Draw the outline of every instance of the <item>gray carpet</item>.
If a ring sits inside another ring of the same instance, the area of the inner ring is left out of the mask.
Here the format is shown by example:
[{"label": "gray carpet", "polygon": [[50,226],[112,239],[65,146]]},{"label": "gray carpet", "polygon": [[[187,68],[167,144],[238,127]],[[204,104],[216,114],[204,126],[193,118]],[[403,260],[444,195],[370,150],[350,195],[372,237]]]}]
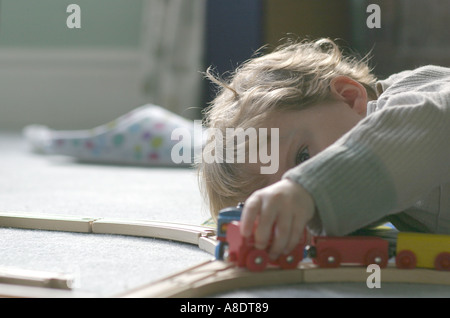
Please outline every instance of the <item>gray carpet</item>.
[{"label": "gray carpet", "polygon": [[[194,171],[190,169],[136,167],[84,164],[65,157],[48,157],[30,153],[26,145],[18,134],[0,134],[0,212],[21,212],[39,214],[73,215],[91,217],[106,217],[164,221],[199,225],[208,218],[202,203]],[[158,279],[210,259],[211,255],[191,245],[155,239],[109,235],[87,234],[0,228],[0,266],[70,273],[74,275],[76,290],[91,295],[107,296],[116,294]]]},{"label": "gray carpet", "polygon": [[[65,157],[48,157],[30,153],[20,134],[2,133],[0,137],[0,211],[29,213],[141,219],[192,224],[198,225],[207,219],[208,215],[202,204],[195,174],[191,169],[136,167],[84,164]],[[70,273],[75,277],[75,291],[88,296],[107,297],[150,282],[210,259],[211,255],[191,245],[154,239],[111,235],[87,234],[0,228],[0,266]],[[346,284],[304,284],[255,289],[238,289],[215,296],[222,297],[450,297],[450,286],[399,284],[382,284],[380,289],[368,289],[365,283]]]}]

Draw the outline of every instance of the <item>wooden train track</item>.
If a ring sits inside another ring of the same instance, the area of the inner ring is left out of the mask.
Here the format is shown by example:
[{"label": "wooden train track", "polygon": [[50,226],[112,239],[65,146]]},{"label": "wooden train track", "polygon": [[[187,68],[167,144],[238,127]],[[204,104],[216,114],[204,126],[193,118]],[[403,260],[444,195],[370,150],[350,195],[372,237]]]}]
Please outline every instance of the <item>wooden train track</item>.
[{"label": "wooden train track", "polygon": [[[116,297],[142,298],[147,297],[203,297],[230,291],[240,288],[252,288],[282,285],[309,283],[329,283],[336,282],[343,283],[356,282],[365,284],[370,273],[366,273],[366,267],[352,266],[324,269],[310,263],[301,263],[297,269],[292,270],[270,269],[260,272],[252,272],[244,268],[238,268],[229,263],[212,260],[160,280],[120,294]],[[450,285],[450,273],[446,272],[427,269],[401,270],[393,266],[381,269],[381,279],[383,283],[406,283]]]},{"label": "wooden train track", "polygon": [[201,249],[213,255],[216,243],[215,237],[215,230],[210,227],[192,225],[166,222],[109,218],[99,218],[75,216],[47,215],[39,215],[23,213],[0,213],[0,227],[31,229],[85,233],[126,235],[131,236],[155,238],[176,241],[196,245]]},{"label": "wooden train track", "polygon": [[[156,281],[110,297],[201,297],[234,290],[238,288],[252,288],[288,284],[339,282],[358,282],[365,283],[369,275],[364,267],[351,266],[329,269],[318,268],[313,263],[302,262],[297,269],[285,270],[270,268],[262,272],[252,272],[229,263],[213,259]],[[208,227],[174,223],[102,218],[92,218],[69,216],[34,215],[23,213],[1,213],[0,218],[0,227],[6,227],[104,234],[113,234],[155,238],[178,241],[195,245],[213,255],[216,243],[214,229]],[[391,265],[381,270],[381,279],[383,283],[406,283],[450,285],[450,273],[428,269],[400,270]],[[45,284],[51,280],[44,280],[41,286],[29,287],[16,286],[12,289],[0,284],[0,295],[18,297],[79,297],[78,293],[66,290],[56,290]],[[26,286],[26,277],[22,281]]]}]

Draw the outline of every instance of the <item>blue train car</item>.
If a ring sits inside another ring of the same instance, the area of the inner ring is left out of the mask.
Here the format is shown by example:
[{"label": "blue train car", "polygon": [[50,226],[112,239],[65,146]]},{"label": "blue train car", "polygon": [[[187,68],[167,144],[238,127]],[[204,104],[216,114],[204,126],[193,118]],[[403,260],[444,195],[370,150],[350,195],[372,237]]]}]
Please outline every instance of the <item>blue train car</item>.
[{"label": "blue train car", "polygon": [[219,242],[215,250],[215,258],[219,260],[223,260],[223,256],[224,248],[226,244],[226,231],[227,225],[233,221],[239,221],[241,217],[243,207],[243,203],[239,203],[236,207],[231,207],[225,208],[220,211],[218,216],[217,227],[217,239]]}]

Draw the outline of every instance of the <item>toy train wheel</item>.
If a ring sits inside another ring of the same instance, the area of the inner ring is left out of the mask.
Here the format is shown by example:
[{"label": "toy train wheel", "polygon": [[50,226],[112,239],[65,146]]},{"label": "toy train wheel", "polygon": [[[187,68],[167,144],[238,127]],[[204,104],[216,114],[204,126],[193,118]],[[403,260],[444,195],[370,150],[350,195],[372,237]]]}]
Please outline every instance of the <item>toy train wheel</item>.
[{"label": "toy train wheel", "polygon": [[385,252],[379,249],[374,248],[374,249],[369,250],[365,257],[365,265],[367,266],[371,264],[376,264],[380,266],[380,268],[383,268],[387,266],[388,260],[388,256],[387,252]]},{"label": "toy train wheel", "polygon": [[302,258],[302,252],[296,250],[286,255],[282,255],[278,260],[278,262],[279,266],[283,269],[295,269]]},{"label": "toy train wheel", "polygon": [[341,258],[339,253],[338,251],[334,249],[328,248],[329,249],[325,249],[322,251],[317,251],[317,263],[320,267],[329,268],[334,268],[339,267],[341,262]]},{"label": "toy train wheel", "polygon": [[401,269],[414,269],[416,266],[417,261],[416,256],[413,251],[407,250],[403,250],[396,254],[396,266]]},{"label": "toy train wheel", "polygon": [[254,271],[261,271],[265,269],[267,265],[268,261],[268,257],[267,253],[263,250],[253,249],[255,250],[250,251],[247,256],[246,259],[246,266],[249,270]]},{"label": "toy train wheel", "polygon": [[439,270],[450,271],[450,253],[446,252],[443,252],[439,254],[438,255],[435,259],[434,265],[437,270]]}]

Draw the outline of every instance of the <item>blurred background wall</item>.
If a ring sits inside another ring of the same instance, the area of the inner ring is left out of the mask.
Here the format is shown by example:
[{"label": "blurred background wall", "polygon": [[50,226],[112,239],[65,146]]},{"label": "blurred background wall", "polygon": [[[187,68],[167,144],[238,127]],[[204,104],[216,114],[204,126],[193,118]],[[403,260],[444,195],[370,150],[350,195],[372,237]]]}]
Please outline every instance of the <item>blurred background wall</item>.
[{"label": "blurred background wall", "polygon": [[[25,124],[36,123],[45,124],[58,129],[67,129],[90,128],[144,102],[141,92],[141,80],[139,72],[140,59],[139,48],[140,42],[141,16],[143,0],[124,1],[118,0],[82,0],[78,1],[64,0],[57,1],[51,0],[1,0],[0,5],[0,129],[21,129]],[[75,2],[81,7],[81,29],[68,29],[65,21],[69,15],[66,11],[68,5]]]},{"label": "blurred background wall", "polygon": [[[0,130],[20,130],[23,126],[33,123],[44,124],[56,129],[86,129],[102,124],[146,103],[159,104],[186,117],[199,117],[202,83],[204,40],[205,0],[38,0],[0,0]],[[80,28],[68,28],[66,22],[72,11],[66,12],[68,6],[73,3],[80,5]]]},{"label": "blurred background wall", "polygon": [[[0,0],[0,130],[19,130],[27,124],[36,123],[48,125],[56,129],[79,129],[90,128],[113,119],[145,103],[156,103],[188,118],[199,118],[202,110],[214,96],[214,87],[204,79],[202,74],[210,64],[221,74],[232,71],[237,65],[251,57],[256,50],[266,44],[265,53],[281,43],[285,37],[311,38],[326,37],[334,39],[348,52],[358,52],[363,56],[372,51],[371,64],[379,77],[385,77],[394,72],[427,64],[450,66],[450,42],[448,34],[449,0],[162,0]],[[81,9],[81,29],[69,29],[66,25],[67,5],[77,3]],[[379,4],[381,11],[381,27],[372,29],[367,26],[368,4]]]}]

